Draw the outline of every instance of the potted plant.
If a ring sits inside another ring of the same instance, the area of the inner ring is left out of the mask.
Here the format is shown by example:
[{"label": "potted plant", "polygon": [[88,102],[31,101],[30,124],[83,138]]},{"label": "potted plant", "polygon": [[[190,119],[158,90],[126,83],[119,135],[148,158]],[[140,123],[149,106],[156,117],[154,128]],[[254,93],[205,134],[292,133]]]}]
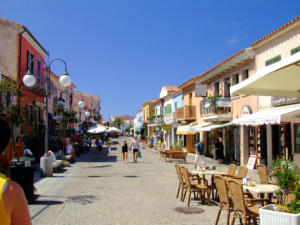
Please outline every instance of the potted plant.
[{"label": "potted plant", "polygon": [[273,163],[273,175],[280,189],[275,193],[277,198],[277,204],[268,205],[260,209],[260,217],[261,225],[267,224],[278,225],[300,225],[300,172],[298,167],[292,162],[284,158],[277,158]]},{"label": "potted plant", "polygon": [[222,95],[218,95],[220,94],[208,97],[208,101],[209,99],[211,109],[212,109],[217,113],[224,113],[224,107],[221,107],[217,105],[217,100],[222,97]]}]

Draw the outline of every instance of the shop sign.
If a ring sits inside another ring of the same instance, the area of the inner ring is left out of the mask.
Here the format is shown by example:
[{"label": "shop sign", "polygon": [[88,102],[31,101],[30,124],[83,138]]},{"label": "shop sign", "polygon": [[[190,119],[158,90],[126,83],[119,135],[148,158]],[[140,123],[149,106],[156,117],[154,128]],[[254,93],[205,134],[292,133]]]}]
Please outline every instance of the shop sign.
[{"label": "shop sign", "polygon": [[251,154],[249,158],[248,163],[247,165],[248,169],[254,169],[255,167],[256,162],[257,158],[257,157],[258,156],[254,155]]},{"label": "shop sign", "polygon": [[206,109],[210,109],[211,105],[211,104],[210,100],[205,100],[204,103],[204,108]]},{"label": "shop sign", "polygon": [[43,108],[45,107],[45,104],[39,101],[35,100],[34,103],[34,105],[38,107]]},{"label": "shop sign", "polygon": [[249,105],[245,105],[241,108],[240,113],[240,117],[246,116],[252,114],[252,110],[250,106]]},{"label": "shop sign", "polygon": [[274,106],[281,106],[291,104],[300,103],[300,98],[292,97],[272,97],[271,100],[271,105]]},{"label": "shop sign", "polygon": [[207,95],[207,85],[205,84],[196,84],[195,87],[195,96],[198,97],[206,97]]},{"label": "shop sign", "polygon": [[231,101],[231,99],[229,98],[218,98],[216,102],[216,105],[220,107],[230,107],[232,106]]}]

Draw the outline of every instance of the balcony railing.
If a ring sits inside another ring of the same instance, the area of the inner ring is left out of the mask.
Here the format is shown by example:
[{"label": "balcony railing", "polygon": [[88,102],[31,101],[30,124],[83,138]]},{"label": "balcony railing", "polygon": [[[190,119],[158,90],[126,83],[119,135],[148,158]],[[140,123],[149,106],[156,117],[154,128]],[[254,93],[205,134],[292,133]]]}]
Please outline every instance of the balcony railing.
[{"label": "balcony railing", "polygon": [[164,120],[165,124],[171,124],[175,122],[176,122],[176,113],[174,112],[169,114],[168,114],[164,116]]},{"label": "balcony railing", "polygon": [[[226,118],[231,116],[231,99],[229,98],[219,98],[213,102],[212,101],[211,99],[204,99],[204,100],[200,102],[200,113],[201,117],[205,120],[206,116],[208,119],[210,116],[217,115],[226,115],[222,120],[224,119],[225,121],[227,120]],[[215,119],[217,119],[217,117],[212,117]]]},{"label": "balcony railing", "polygon": [[186,106],[176,109],[176,119],[177,121],[186,120],[196,120],[196,106]]},{"label": "balcony railing", "polygon": [[160,115],[156,115],[158,116],[155,116],[148,118],[148,124],[151,125],[156,124],[160,124],[164,123],[164,116]]}]

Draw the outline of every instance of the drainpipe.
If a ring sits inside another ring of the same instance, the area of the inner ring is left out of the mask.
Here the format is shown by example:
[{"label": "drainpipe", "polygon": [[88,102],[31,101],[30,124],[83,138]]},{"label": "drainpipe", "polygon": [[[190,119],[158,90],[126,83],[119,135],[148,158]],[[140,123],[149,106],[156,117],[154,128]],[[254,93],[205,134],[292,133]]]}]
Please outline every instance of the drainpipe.
[{"label": "drainpipe", "polygon": [[[18,73],[18,82],[20,88],[21,86],[21,72],[22,74],[21,68],[22,52],[22,36],[25,31],[26,31],[23,27],[23,31],[21,33],[20,31],[19,46],[19,58]],[[18,98],[18,108],[20,111],[20,101],[21,97],[19,93]]]}]

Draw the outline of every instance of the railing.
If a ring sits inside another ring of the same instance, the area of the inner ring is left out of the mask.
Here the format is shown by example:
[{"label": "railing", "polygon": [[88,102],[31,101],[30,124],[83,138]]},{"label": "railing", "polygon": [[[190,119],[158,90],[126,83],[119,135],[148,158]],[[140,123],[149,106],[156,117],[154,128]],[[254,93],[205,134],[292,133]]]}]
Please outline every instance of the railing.
[{"label": "railing", "polygon": [[149,125],[154,124],[159,124],[164,123],[164,116],[160,115],[156,116],[155,116],[148,118],[148,123]]},{"label": "railing", "polygon": [[171,124],[175,122],[176,122],[176,113],[174,112],[169,114],[168,114],[164,116],[164,120],[165,124]]},{"label": "railing", "polygon": [[[216,101],[215,105],[211,103],[210,99],[204,99],[204,100],[200,102],[200,111],[201,117],[208,116],[206,115],[221,114],[226,114],[231,112],[231,99],[227,98],[220,98]],[[219,100],[219,104],[218,102]],[[224,106],[221,106],[222,105]]]},{"label": "railing", "polygon": [[185,107],[178,108],[176,111],[176,119],[177,121],[184,120],[196,120],[196,106],[183,106]]}]

